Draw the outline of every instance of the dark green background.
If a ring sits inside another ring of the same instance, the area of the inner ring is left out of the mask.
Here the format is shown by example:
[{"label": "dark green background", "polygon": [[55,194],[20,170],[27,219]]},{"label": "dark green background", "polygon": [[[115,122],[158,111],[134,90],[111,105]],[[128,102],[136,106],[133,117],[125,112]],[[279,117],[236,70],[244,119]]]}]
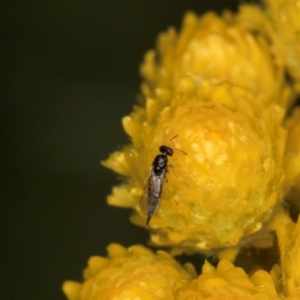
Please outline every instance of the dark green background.
[{"label": "dark green background", "polygon": [[179,28],[184,12],[192,9],[200,15],[211,8],[219,12],[224,8],[234,8],[239,1],[142,1],[46,1],[6,2],[1,10],[1,68],[3,72],[1,104],[2,137],[1,174],[1,299],[65,299],[61,291],[62,282],[66,279],[81,280],[81,273],[89,257],[96,254],[106,255],[106,246],[111,242],[118,242],[126,246],[136,243],[146,243],[149,234],[130,224],[128,220],[131,211],[107,206],[105,200],[113,185],[117,183],[116,175],[99,165],[99,161],[128,140],[121,127],[121,117],[131,112],[140,84],[138,69],[146,50],[153,48],[158,33],[173,25]]}]

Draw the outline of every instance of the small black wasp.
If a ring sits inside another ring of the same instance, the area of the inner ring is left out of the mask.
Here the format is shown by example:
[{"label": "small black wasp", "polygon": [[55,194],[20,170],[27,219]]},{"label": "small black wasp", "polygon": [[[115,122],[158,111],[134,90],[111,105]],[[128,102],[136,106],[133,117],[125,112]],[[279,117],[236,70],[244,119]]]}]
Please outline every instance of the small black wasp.
[{"label": "small black wasp", "polygon": [[[145,189],[140,201],[140,207],[143,212],[147,215],[146,225],[149,225],[150,220],[158,208],[160,201],[161,196],[163,189],[164,182],[166,179],[166,174],[172,165],[168,165],[168,156],[173,156],[173,148],[163,145],[158,148],[161,153],[156,156],[152,164],[151,171],[146,184]],[[179,135],[175,135],[170,141],[171,141]],[[178,149],[183,153],[186,154],[183,150]]]}]

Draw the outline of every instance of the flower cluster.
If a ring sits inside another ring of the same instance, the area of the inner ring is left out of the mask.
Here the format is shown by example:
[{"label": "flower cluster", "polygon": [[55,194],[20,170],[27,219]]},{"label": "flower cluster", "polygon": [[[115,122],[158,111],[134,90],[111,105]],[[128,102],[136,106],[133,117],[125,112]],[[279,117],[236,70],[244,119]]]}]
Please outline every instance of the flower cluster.
[{"label": "flower cluster", "polygon": [[[284,68],[272,58],[272,52],[263,36],[256,36],[242,27],[240,19],[226,12],[222,19],[211,13],[199,18],[189,12],[184,20],[181,32],[177,36],[173,28],[158,38],[157,52],[151,51],[147,53],[141,71],[144,78],[142,89],[145,105],[137,106],[132,114],[123,119],[123,125],[126,132],[131,138],[132,144],[113,154],[102,164],[127,177],[125,184],[114,188],[108,199],[109,204],[126,207],[131,207],[137,211],[131,220],[136,224],[145,226],[145,219],[139,205],[139,200],[144,191],[149,172],[149,167],[158,151],[159,146],[167,143],[172,148],[184,150],[188,155],[184,156],[177,150],[170,163],[175,166],[167,176],[168,183],[162,194],[160,209],[150,222],[152,232],[151,239],[154,244],[174,247],[173,251],[207,251],[239,246],[247,243],[261,234],[276,212],[280,211],[284,189],[283,185],[284,175],[283,160],[286,136],[286,132],[282,125],[287,103],[291,102],[292,90],[291,85],[284,80]],[[174,135],[179,135],[173,142],[169,142]]]},{"label": "flower cluster", "polygon": [[[300,212],[300,109],[295,108],[291,116],[287,118],[287,113],[294,104],[300,85],[300,58],[297,32],[299,22],[294,12],[300,9],[293,1],[265,0],[266,9],[244,5],[236,15],[226,11],[220,17],[211,12],[199,18],[194,13],[186,13],[180,33],[173,28],[159,35],[156,49],[146,53],[141,69],[142,80],[140,102],[131,114],[123,118],[123,126],[132,142],[111,155],[102,164],[124,177],[123,184],[115,187],[107,200],[110,205],[133,208],[132,223],[150,229],[152,245],[169,248],[169,254],[160,250],[156,254],[141,246],[133,246],[127,249],[117,244],[111,244],[108,248],[108,258],[92,257],[84,274],[84,283],[65,282],[63,289],[69,300],[90,299],[296,299],[300,297],[300,252],[299,248],[300,222],[296,225],[289,216],[286,203],[292,207],[294,218]],[[248,247],[265,248],[273,245],[274,232],[276,232],[280,256],[279,261],[269,273],[252,266],[253,272],[251,276],[232,263],[241,248]],[[216,268],[207,262],[203,265],[201,275],[197,276],[193,267],[189,264],[181,266],[170,256],[183,253],[206,253],[216,255],[220,260]],[[166,160],[162,177],[154,173],[153,160],[160,153]],[[147,214],[139,199],[147,199],[146,205],[154,205],[156,213]],[[174,150],[172,154],[162,151],[161,144]],[[282,25],[279,30],[276,26],[280,19]],[[292,22],[283,21],[290,15]],[[292,80],[286,77],[288,71]]]},{"label": "flower cluster", "polygon": [[214,300],[219,299],[234,300],[239,299],[248,300],[267,299],[274,300],[278,299],[297,300],[300,296],[300,275],[299,271],[300,259],[300,219],[295,225],[284,213],[276,216],[275,226],[281,258],[280,262],[273,267],[270,273],[263,270],[257,270],[249,277],[241,267],[236,267],[228,260],[221,260],[216,268],[206,261],[202,268],[202,274],[197,277],[193,266],[189,264],[182,266],[164,251],[160,251],[156,254],[142,246],[136,245],[127,249],[117,244],[108,245],[108,258],[95,256],[90,258],[88,266],[84,271],[84,284],[71,281],[66,281],[63,285],[63,290],[69,300],[78,300],[82,299],[95,300],[105,300],[116,299],[120,300],[131,299],[140,299],[151,300],[168,299],[187,300],[191,299],[204,300]]}]

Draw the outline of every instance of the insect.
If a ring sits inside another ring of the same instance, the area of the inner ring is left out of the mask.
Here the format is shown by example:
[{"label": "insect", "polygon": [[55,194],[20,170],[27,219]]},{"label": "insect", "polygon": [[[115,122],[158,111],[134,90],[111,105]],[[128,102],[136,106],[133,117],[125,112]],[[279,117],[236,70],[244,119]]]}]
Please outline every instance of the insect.
[{"label": "insect", "polygon": [[[141,210],[147,215],[146,225],[149,225],[150,220],[158,208],[160,201],[161,196],[163,189],[164,182],[166,179],[166,174],[168,170],[172,165],[168,165],[168,156],[173,156],[173,148],[163,145],[159,147],[160,154],[157,155],[152,163],[151,172],[147,180],[144,192],[141,198],[140,203]],[[176,135],[170,140],[172,140],[178,136]],[[177,149],[179,150],[186,154],[183,150]]]}]

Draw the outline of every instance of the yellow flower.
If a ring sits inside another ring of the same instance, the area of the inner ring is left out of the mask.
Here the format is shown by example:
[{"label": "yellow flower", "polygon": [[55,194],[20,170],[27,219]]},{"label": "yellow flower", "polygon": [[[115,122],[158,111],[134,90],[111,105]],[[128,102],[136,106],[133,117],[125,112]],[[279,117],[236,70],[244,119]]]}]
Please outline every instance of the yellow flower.
[{"label": "yellow flower", "polygon": [[195,299],[200,300],[257,300],[271,300],[282,299],[277,293],[275,285],[272,276],[268,273],[262,270],[256,271],[250,278],[242,268],[235,267],[232,263],[226,260],[221,260],[216,268],[207,262],[206,261],[202,268],[202,274],[196,279],[190,282],[190,284],[177,290],[175,295],[175,299],[180,300],[191,300]]},{"label": "yellow flower", "polygon": [[[144,97],[163,98],[164,103],[173,99],[174,93],[184,85],[190,88],[191,92],[204,81],[209,81],[213,83],[224,81],[249,89],[256,94],[263,94],[266,102],[274,102],[286,106],[291,100],[291,89],[286,83],[284,65],[281,59],[277,58],[268,40],[258,30],[253,34],[247,30],[239,18],[227,11],[222,18],[213,13],[208,13],[199,18],[193,13],[186,14],[181,31],[177,35],[174,28],[170,28],[167,32],[160,34],[157,43],[157,49],[146,53],[144,62],[140,69],[143,77],[142,90]],[[183,77],[192,78],[192,84],[190,81],[182,82]]]},{"label": "yellow flower", "polygon": [[189,281],[195,277],[195,271],[191,264],[186,264],[185,269],[180,265],[171,257],[163,251],[158,251],[156,255],[148,249],[142,246],[132,246],[127,249],[118,244],[111,244],[107,247],[109,256],[108,258],[97,256],[91,257],[88,263],[88,267],[84,271],[84,277],[85,281],[81,284],[67,280],[63,285],[63,290],[69,300],[104,300],[141,299],[146,300],[173,299],[173,289],[185,286]]},{"label": "yellow flower", "polygon": [[[242,88],[227,83],[215,84],[204,82],[191,93],[184,94],[183,88],[163,110],[158,102],[149,98],[145,107],[136,107],[133,115],[123,118],[123,125],[133,142],[121,151],[114,153],[102,164],[127,177],[126,183],[113,189],[113,194],[108,197],[109,204],[134,208],[137,212],[132,218],[133,222],[142,226],[146,226],[146,219],[139,206],[139,199],[143,193],[146,181],[149,175],[149,169],[160,145],[168,145],[174,149],[174,154],[169,163],[173,166],[167,176],[168,181],[163,188],[160,208],[150,221],[152,232],[151,241],[158,245],[182,247],[189,251],[220,249],[235,246],[255,238],[261,231],[280,207],[282,199],[283,166],[283,155],[285,143],[285,131],[281,126],[284,110],[275,104],[266,105],[263,99]],[[184,150],[189,155],[185,155],[175,149]],[[170,141],[175,135],[179,136],[171,142]]]}]

